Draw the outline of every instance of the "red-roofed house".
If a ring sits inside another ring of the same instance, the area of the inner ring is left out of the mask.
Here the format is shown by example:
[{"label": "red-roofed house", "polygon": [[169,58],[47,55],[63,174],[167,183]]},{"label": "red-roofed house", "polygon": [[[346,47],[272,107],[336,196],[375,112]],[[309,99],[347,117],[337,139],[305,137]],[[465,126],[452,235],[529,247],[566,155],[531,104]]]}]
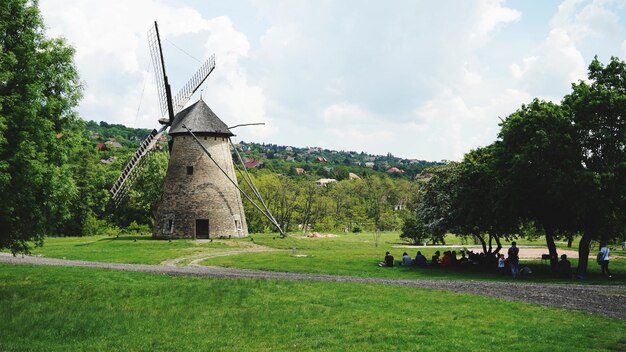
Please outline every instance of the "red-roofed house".
[{"label": "red-roofed house", "polygon": [[251,159],[245,162],[244,163],[245,167],[248,168],[258,168],[262,166],[263,164],[263,162],[255,159]]},{"label": "red-roofed house", "polygon": [[389,169],[386,172],[390,174],[397,173],[403,174],[406,171],[396,168],[397,167],[393,167]]}]

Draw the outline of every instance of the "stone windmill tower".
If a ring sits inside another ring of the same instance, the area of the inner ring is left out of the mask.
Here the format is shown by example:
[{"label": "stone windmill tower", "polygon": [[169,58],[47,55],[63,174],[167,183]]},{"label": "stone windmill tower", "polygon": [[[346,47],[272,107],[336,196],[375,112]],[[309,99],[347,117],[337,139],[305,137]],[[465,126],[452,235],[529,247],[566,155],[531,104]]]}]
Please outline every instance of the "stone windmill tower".
[{"label": "stone windmill tower", "polygon": [[[233,135],[228,128],[203,101],[200,100],[176,115],[170,129],[169,134],[172,138],[171,153],[160,204],[157,208],[153,238],[177,238],[192,237],[196,238],[225,237],[243,237],[248,235],[247,227],[240,192],[220,170],[224,170],[231,180],[236,180],[230,147],[229,138]],[[187,128],[193,131],[198,140],[211,155],[212,159],[207,157]]]},{"label": "stone windmill tower", "polygon": [[156,74],[162,114],[167,117],[158,120],[162,125],[159,131],[153,130],[135,153],[110,191],[116,206],[122,200],[129,185],[139,169],[144,158],[154,147],[157,141],[169,127],[170,145],[170,158],[160,203],[156,211],[153,238],[160,239],[185,238],[246,237],[248,233],[240,192],[235,175],[230,148],[230,137],[233,136],[229,129],[201,99],[182,111],[184,105],[205,80],[215,67],[215,59],[212,55],[173,99],[165,70],[157,22],[149,34],[151,52]]}]

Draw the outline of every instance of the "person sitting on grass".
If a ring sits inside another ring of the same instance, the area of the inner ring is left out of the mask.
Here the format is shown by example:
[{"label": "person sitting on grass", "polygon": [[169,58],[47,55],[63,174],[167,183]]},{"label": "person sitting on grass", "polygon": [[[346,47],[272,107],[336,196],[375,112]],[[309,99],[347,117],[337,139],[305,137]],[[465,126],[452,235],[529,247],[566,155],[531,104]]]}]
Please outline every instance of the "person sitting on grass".
[{"label": "person sitting on grass", "polygon": [[505,274],[505,258],[504,254],[499,254],[498,259],[498,270],[500,274]]},{"label": "person sitting on grass", "polygon": [[440,251],[436,251],[433,255],[431,259],[431,264],[429,264],[433,267],[439,267],[440,262],[439,264]]},{"label": "person sitting on grass", "polygon": [[384,259],[384,261],[379,263],[378,265],[381,267],[393,267],[394,263],[394,257],[389,253],[391,252],[386,252]]},{"label": "person sitting on grass", "polygon": [[423,267],[427,266],[427,260],[425,256],[420,252],[422,251],[418,251],[415,257],[414,261],[414,265],[418,266]]},{"label": "person sitting on grass", "polygon": [[412,258],[406,253],[408,252],[404,252],[402,258],[401,266],[411,266],[412,262]]},{"label": "person sitting on grass", "polygon": [[452,266],[452,256],[450,251],[444,251],[443,257],[441,261],[441,267],[448,268]]},{"label": "person sitting on grass", "polygon": [[458,262],[460,266],[464,267],[465,266],[470,262],[466,256],[465,251],[462,250],[461,253],[461,257]]},{"label": "person sitting on grass", "polygon": [[572,274],[572,270],[570,261],[567,259],[567,255],[566,254],[562,254],[561,256],[561,260],[557,263],[557,271],[558,277],[563,278],[570,278],[571,280]]},{"label": "person sitting on grass", "polygon": [[458,264],[457,254],[456,251],[452,251],[451,253],[451,257],[452,263],[451,263],[453,267],[456,267]]}]

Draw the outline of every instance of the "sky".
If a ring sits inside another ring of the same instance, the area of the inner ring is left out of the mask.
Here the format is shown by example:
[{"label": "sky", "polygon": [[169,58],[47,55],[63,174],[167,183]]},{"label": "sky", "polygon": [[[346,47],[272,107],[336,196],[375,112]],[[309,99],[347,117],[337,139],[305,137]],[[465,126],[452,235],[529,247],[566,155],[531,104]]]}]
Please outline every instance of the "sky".
[{"label": "sky", "polygon": [[461,159],[469,150],[491,144],[497,137],[500,121],[534,98],[558,102],[571,91],[571,83],[586,79],[587,66],[596,55],[605,64],[613,56],[626,60],[626,0],[514,0],[369,1],[361,0],[236,0],[226,1],[188,0],[39,0],[49,37],[64,37],[76,50],[75,61],[85,88],[78,111],[83,119],[123,124],[130,127],[158,128],[161,116],[146,32],[158,21],[166,70],[174,95],[212,53],[216,55],[216,67],[190,103],[202,98],[228,126],[263,121],[264,125],[234,128],[235,141],[255,142],[394,155],[405,158],[435,161]]}]

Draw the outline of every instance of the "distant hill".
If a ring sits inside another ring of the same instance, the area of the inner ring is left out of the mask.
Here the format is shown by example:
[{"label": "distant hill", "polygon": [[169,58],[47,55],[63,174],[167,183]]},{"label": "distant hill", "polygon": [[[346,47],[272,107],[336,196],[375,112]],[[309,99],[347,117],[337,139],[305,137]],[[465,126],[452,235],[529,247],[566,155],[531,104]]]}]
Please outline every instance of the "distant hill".
[{"label": "distant hill", "polygon": [[294,175],[304,172],[324,177],[330,177],[340,180],[348,178],[350,172],[361,177],[374,174],[385,174],[392,177],[407,178],[413,178],[427,168],[438,165],[441,163],[416,159],[407,159],[395,157],[391,154],[383,155],[368,154],[363,152],[330,150],[318,147],[305,147],[283,146],[273,144],[242,142],[238,144],[243,152],[242,158],[255,168],[266,168],[278,173]]},{"label": "distant hill", "polygon": [[[262,169],[272,172],[292,176],[305,175],[317,177],[326,177],[340,180],[349,178],[351,173],[360,177],[377,174],[381,176],[386,175],[396,178],[412,179],[429,167],[438,165],[441,163],[426,160],[398,158],[389,153],[385,155],[377,155],[353,151],[339,151],[315,147],[299,147],[241,141],[238,145],[242,157],[249,169]],[[150,133],[150,129],[132,128],[119,124],[111,124],[104,122],[86,121],[86,128],[94,145],[107,143],[110,150],[113,143],[117,146],[130,152],[139,146],[142,140]],[[167,143],[161,142],[162,149],[167,150]]]}]

